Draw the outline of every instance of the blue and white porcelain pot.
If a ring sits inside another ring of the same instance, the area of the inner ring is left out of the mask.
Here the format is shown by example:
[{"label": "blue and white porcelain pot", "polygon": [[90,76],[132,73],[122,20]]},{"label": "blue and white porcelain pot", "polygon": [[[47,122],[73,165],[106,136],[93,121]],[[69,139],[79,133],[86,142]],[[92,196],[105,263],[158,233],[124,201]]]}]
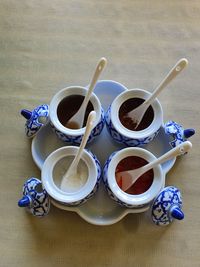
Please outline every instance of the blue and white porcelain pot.
[{"label": "blue and white porcelain pot", "polygon": [[129,157],[135,156],[143,159],[150,162],[156,159],[156,157],[152,153],[145,149],[141,148],[132,147],[128,147],[115,152],[109,157],[104,166],[103,173],[103,180],[107,191],[109,196],[120,205],[129,208],[137,208],[150,205],[151,201],[157,196],[164,186],[165,182],[165,174],[160,164],[153,168],[153,172],[152,183],[148,189],[144,192],[140,194],[130,194],[122,190],[118,184],[116,180],[116,170],[119,163],[123,160]]},{"label": "blue and white porcelain pot", "polygon": [[78,147],[74,146],[66,146],[56,150],[49,155],[45,161],[42,170],[41,178],[43,186],[48,193],[51,198],[61,204],[68,206],[76,206],[80,205],[84,203],[92,197],[97,191],[99,187],[101,175],[101,169],[99,161],[93,153],[85,149],[82,154],[80,167],[78,170],[80,184],[74,184],[69,180],[68,186],[63,191],[61,188],[61,181],[78,150]]},{"label": "blue and white porcelain pot", "polygon": [[26,207],[27,209],[32,215],[40,217],[47,215],[50,209],[50,202],[49,197],[47,192],[43,187],[41,182],[38,178],[31,177],[31,178],[27,180],[24,184],[23,189],[23,196],[18,202],[18,206],[21,207]]},{"label": "blue and white porcelain pot", "polygon": [[157,135],[163,123],[163,113],[161,105],[158,99],[155,99],[150,108],[151,108],[152,117],[147,124],[148,125],[146,128],[139,130],[135,130],[129,129],[123,125],[119,117],[120,109],[123,105],[130,106],[127,101],[131,99],[136,99],[143,100],[147,99],[150,95],[150,93],[142,89],[129,89],[117,96],[110,106],[106,114],[106,124],[108,131],[113,139],[117,142],[123,144],[127,146],[143,146],[153,140]]},{"label": "blue and white porcelain pot", "polygon": [[[44,105],[39,106],[35,109],[32,112],[24,109],[20,112],[27,120],[25,126],[26,135],[29,137],[33,137],[40,129],[44,125],[50,122],[53,130],[56,134],[61,140],[70,144],[78,145],[81,143],[82,137],[85,131],[85,127],[78,129],[72,129],[68,128],[62,124],[58,114],[58,108],[61,102],[65,99],[71,96],[86,96],[87,88],[79,86],[72,86],[63,89],[53,96],[49,106],[44,104]],[[90,98],[91,105],[96,112],[96,118],[93,129],[88,139],[88,143],[95,139],[102,132],[105,122],[104,111],[98,98],[93,92]],[[65,106],[64,109],[67,110],[68,106]],[[69,105],[69,111],[71,109]]]}]

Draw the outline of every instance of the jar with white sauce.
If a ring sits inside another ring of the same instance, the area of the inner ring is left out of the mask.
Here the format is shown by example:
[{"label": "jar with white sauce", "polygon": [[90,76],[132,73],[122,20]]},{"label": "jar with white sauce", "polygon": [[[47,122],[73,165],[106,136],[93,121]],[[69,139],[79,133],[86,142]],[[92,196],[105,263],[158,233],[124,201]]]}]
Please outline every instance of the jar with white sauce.
[{"label": "jar with white sauce", "polygon": [[67,186],[65,190],[61,190],[60,185],[64,175],[72,162],[79,148],[75,146],[66,146],[56,150],[49,155],[45,161],[42,168],[42,172],[41,177],[43,186],[46,190],[51,198],[59,203],[69,206],[76,206],[84,203],[93,196],[96,192],[99,186],[101,175],[101,169],[99,161],[93,153],[85,149],[82,154],[82,156],[77,168],[77,174],[73,177],[69,177],[67,181]]}]

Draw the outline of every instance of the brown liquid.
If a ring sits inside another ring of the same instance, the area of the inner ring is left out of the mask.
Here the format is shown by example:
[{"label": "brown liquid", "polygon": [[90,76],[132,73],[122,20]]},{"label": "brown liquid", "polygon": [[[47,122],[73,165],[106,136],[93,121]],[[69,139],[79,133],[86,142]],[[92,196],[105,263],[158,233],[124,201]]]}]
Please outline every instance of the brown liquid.
[{"label": "brown liquid", "polygon": [[[154,173],[152,169],[142,175],[126,192],[126,193],[135,195],[144,193],[146,191],[149,189],[153,181]],[[116,173],[129,170],[133,170],[143,166],[147,164],[148,162],[144,159],[140,157],[134,156],[129,156],[120,161],[117,166],[115,172]],[[119,187],[122,189],[122,179],[118,180],[120,181],[117,181]]]},{"label": "brown liquid", "polygon": [[[57,110],[57,114],[58,118],[62,125],[68,128],[73,129],[77,129],[79,128],[77,124],[75,123],[74,123],[67,125],[67,124],[70,119],[79,109],[84,99],[84,96],[78,95],[70,95],[72,96],[65,97],[59,104]],[[95,109],[90,101],[89,102],[87,106],[84,118],[83,127],[85,127],[89,113],[93,110]]]},{"label": "brown liquid", "polygon": [[121,106],[119,110],[119,119],[123,126],[130,130],[138,131],[142,130],[146,128],[152,123],[154,116],[154,112],[152,107],[150,106],[146,111],[141,122],[140,123],[136,129],[136,124],[131,118],[127,117],[127,113],[131,111],[135,108],[142,104],[144,101],[144,99],[136,98],[131,98],[127,100],[121,105]]}]

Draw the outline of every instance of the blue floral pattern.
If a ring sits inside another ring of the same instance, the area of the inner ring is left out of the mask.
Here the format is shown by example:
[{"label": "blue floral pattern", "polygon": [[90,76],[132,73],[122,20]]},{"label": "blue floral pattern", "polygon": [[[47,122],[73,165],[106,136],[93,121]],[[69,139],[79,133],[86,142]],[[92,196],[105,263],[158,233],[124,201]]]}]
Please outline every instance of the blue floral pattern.
[{"label": "blue floral pattern", "polygon": [[170,214],[170,209],[175,205],[179,207],[180,209],[182,206],[182,199],[180,191],[176,187],[170,186],[168,186],[162,190],[154,201],[153,205],[152,206],[152,218],[153,222],[157,225],[161,225],[162,226],[167,225],[173,221],[173,217]]},{"label": "blue floral pattern", "polygon": [[[55,132],[59,139],[70,144],[76,145],[80,145],[82,139],[82,135],[76,136],[76,137],[68,135],[65,134],[61,132],[57,129],[56,130],[55,126],[51,123],[52,128],[54,132]],[[96,137],[100,135],[103,129],[105,122],[104,110],[101,107],[101,117],[100,121],[97,125],[92,131],[88,139],[88,142],[86,143],[89,143],[95,139]]]},{"label": "blue floral pattern", "polygon": [[48,213],[50,209],[50,202],[48,194],[45,189],[42,188],[42,184],[40,180],[36,178],[32,177],[31,178],[27,180],[24,184],[23,189],[23,195],[26,196],[30,197],[31,201],[29,206],[27,206],[28,211],[34,215],[35,216],[42,217],[48,214]]},{"label": "blue floral pattern", "polygon": [[118,132],[114,126],[111,120],[110,115],[111,110],[111,106],[110,106],[105,116],[106,126],[108,131],[111,136],[117,143],[121,143],[125,145],[126,146],[140,147],[145,145],[152,141],[158,134],[159,132],[159,130],[157,131],[153,134],[145,138],[143,138],[135,139],[126,137]]},{"label": "blue floral pattern", "polygon": [[48,118],[49,114],[49,106],[45,104],[44,104],[37,107],[31,112],[31,116],[30,119],[27,120],[25,124],[25,132],[28,138],[29,137],[33,137],[39,130],[44,124],[38,121],[40,117],[44,117]]},{"label": "blue floral pattern", "polygon": [[[170,140],[169,143],[171,146],[173,148],[177,146],[188,139],[190,137],[195,134],[195,130],[193,128],[185,129],[179,124],[174,121],[170,121],[166,123],[164,127],[166,135],[168,135]],[[187,153],[186,151],[185,155]]]},{"label": "blue floral pattern", "polygon": [[164,127],[165,131],[165,133],[171,137],[171,141],[169,142],[170,144],[173,148],[180,144],[186,140],[184,136],[184,131],[183,127],[179,124],[173,121],[170,121],[166,123]]}]

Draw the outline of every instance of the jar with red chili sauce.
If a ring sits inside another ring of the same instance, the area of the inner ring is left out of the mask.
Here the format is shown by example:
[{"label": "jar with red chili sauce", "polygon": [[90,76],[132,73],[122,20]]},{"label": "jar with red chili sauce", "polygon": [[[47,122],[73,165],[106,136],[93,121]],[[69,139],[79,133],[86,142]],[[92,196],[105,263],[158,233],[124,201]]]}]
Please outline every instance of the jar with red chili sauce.
[{"label": "jar with red chili sauce", "polygon": [[165,182],[165,174],[160,164],[155,167],[144,174],[125,192],[122,189],[122,180],[116,178],[116,173],[128,170],[132,170],[143,166],[156,159],[156,157],[149,151],[145,149],[141,148],[132,147],[128,147],[113,153],[108,159],[104,165],[103,176],[104,183],[110,197],[120,205],[130,208],[135,208],[143,206],[149,204],[158,194],[164,186]]}]

